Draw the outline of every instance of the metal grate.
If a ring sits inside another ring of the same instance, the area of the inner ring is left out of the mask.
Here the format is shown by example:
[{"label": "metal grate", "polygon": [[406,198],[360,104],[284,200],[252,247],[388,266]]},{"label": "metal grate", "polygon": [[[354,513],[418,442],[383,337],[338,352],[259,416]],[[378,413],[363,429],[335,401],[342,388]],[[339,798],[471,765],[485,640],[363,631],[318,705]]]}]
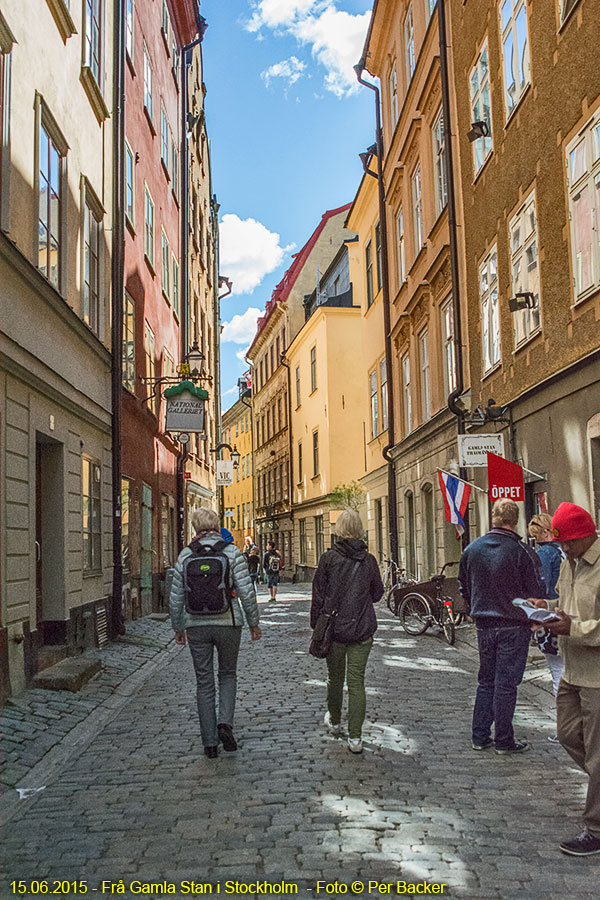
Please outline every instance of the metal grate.
[{"label": "metal grate", "polygon": [[100,647],[106,645],[109,641],[107,615],[107,610],[105,605],[98,605],[96,608],[96,629],[98,645]]}]

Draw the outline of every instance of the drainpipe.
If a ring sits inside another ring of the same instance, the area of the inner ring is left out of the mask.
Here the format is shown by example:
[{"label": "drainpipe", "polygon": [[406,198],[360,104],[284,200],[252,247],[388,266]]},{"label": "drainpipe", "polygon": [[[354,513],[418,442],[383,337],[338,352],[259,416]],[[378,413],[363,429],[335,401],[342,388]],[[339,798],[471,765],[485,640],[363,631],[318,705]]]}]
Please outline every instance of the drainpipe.
[{"label": "drainpipe", "polygon": [[112,226],[113,230],[111,270],[112,317],[111,348],[112,354],[111,387],[112,422],[111,431],[112,477],[112,508],[113,518],[112,541],[113,573],[112,596],[110,612],[110,632],[113,637],[124,632],[122,609],[122,588],[123,582],[122,549],[121,465],[123,324],[124,264],[124,159],[125,137],[125,4],[120,0],[114,0],[113,69],[113,91]]},{"label": "drainpipe", "polygon": [[[458,435],[465,433],[464,413],[456,403],[464,390],[461,311],[460,306],[460,288],[454,174],[451,109],[450,100],[445,4],[444,0],[438,0],[438,16],[442,104],[444,123],[444,133],[446,148],[445,170],[446,174],[448,219],[454,326],[454,344],[457,382],[456,387],[447,398],[447,406],[456,418]],[[467,546],[470,540],[468,509],[465,518],[465,528],[462,538],[463,549]],[[459,467],[459,478],[467,480],[467,468]]]},{"label": "drainpipe", "polygon": [[380,111],[380,93],[377,86],[363,79],[362,74],[366,67],[366,60],[364,56],[354,68],[359,83],[373,91],[375,95],[377,176],[378,183],[379,215],[381,231],[382,279],[385,349],[388,391],[387,403],[388,409],[388,442],[381,452],[388,465],[388,517],[390,557],[398,564],[397,494],[394,463],[390,453],[395,443],[394,397],[392,371],[391,325],[388,255],[388,238],[385,199],[385,188],[383,178],[383,142]]},{"label": "drainpipe", "polygon": [[[289,507],[290,520],[292,524],[292,528],[290,545],[293,543],[294,527],[293,496],[293,445],[292,422],[291,383],[291,367],[289,362],[285,356],[285,349],[281,356],[280,363],[286,367],[287,371],[287,396],[288,400],[287,419],[289,454],[288,475]],[[292,552],[290,546],[290,553]]]}]

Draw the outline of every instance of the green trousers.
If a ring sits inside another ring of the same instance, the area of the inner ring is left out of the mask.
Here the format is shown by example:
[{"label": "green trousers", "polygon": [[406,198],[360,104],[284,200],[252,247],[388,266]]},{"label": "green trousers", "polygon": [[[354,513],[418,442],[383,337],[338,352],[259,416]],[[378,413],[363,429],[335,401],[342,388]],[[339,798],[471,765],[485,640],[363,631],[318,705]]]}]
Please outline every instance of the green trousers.
[{"label": "green trousers", "polygon": [[347,681],[348,695],[348,733],[350,738],[360,738],[366,710],[366,698],[364,680],[366,666],[373,642],[372,637],[362,643],[348,644],[333,643],[327,658],[328,675],[327,690],[327,704],[332,724],[340,724],[343,699],[344,682]]}]

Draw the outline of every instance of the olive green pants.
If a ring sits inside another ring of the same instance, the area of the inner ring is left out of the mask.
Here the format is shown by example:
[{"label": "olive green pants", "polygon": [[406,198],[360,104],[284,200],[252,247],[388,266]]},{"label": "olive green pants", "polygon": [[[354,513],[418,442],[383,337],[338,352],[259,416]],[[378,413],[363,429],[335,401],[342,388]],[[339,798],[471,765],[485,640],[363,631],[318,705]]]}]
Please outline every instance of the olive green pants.
[{"label": "olive green pants", "polygon": [[373,642],[372,637],[362,643],[348,644],[333,643],[327,658],[328,675],[327,690],[327,704],[332,724],[340,724],[341,718],[344,684],[346,680],[348,691],[348,733],[350,738],[360,738],[366,710],[366,698],[364,680],[366,666]]}]

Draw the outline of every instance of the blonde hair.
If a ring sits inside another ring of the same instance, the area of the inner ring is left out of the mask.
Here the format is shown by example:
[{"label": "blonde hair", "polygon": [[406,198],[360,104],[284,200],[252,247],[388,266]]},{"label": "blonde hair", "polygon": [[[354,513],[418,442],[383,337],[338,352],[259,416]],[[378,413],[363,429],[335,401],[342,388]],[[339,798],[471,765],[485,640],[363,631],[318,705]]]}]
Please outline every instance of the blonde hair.
[{"label": "blonde hair", "polygon": [[362,539],[364,535],[364,529],[359,513],[352,509],[347,509],[342,511],[335,525],[335,534],[341,539],[355,538]]},{"label": "blonde hair", "polygon": [[210,508],[200,508],[193,511],[191,519],[193,528],[197,532],[219,531],[219,517],[216,511]]},{"label": "blonde hair", "polygon": [[516,502],[508,498],[501,498],[494,503],[492,510],[492,525],[498,527],[508,526],[509,527],[516,527],[519,515],[519,509]]},{"label": "blonde hair", "polygon": [[546,513],[540,513],[533,516],[528,525],[528,532],[530,536],[536,539],[545,531],[552,531],[552,520],[550,515]]}]

